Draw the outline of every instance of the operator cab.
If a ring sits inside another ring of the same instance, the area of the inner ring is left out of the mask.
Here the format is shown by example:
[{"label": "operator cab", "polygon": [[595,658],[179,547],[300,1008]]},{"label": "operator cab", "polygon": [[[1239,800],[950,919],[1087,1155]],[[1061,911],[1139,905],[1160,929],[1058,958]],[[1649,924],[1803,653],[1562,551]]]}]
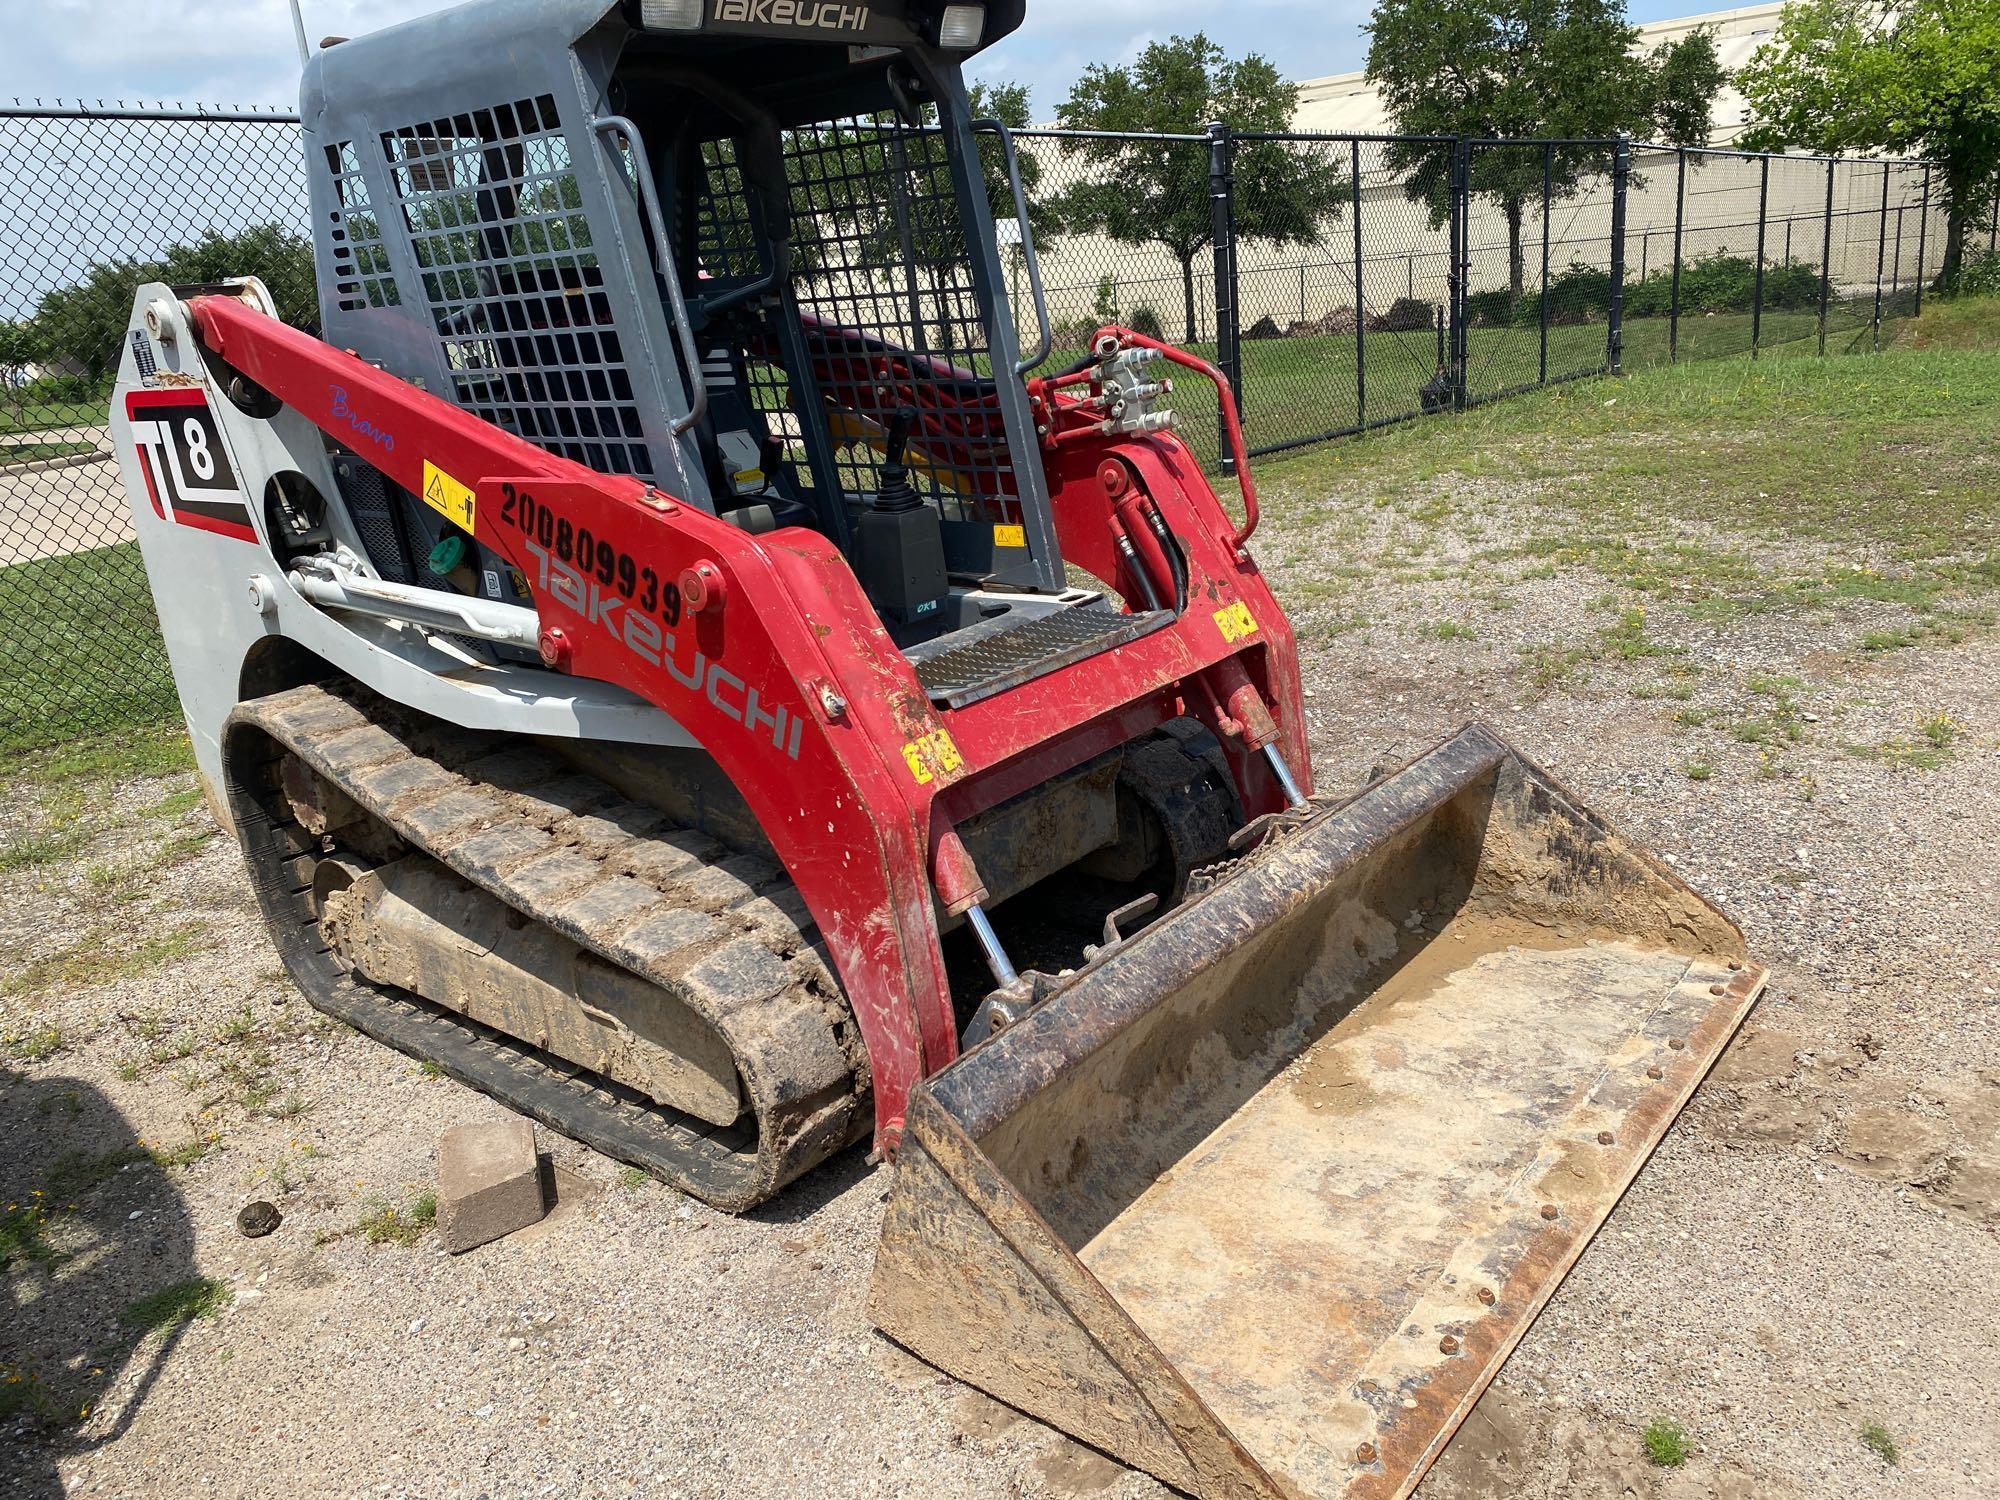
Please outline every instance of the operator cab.
[{"label": "operator cab", "polygon": [[[1066,583],[1023,374],[1048,352],[1031,242],[1021,256],[1031,287],[1009,289],[994,229],[995,206],[1016,217],[1021,197],[1011,140],[999,125],[970,118],[959,63],[1020,23],[1022,0],[943,5],[926,0],[627,0],[481,0],[321,52],[307,68],[305,94],[326,337],[549,449],[605,472],[635,474],[754,533],[806,526],[838,545],[936,702],[957,705],[1145,631],[1165,615],[1127,615]],[[379,535],[410,531],[399,557],[412,582],[494,588],[495,569],[479,557],[452,579],[426,572],[447,523],[421,505],[387,497]],[[1024,359],[1011,310],[1015,291],[1028,292],[1038,333]],[[394,577],[396,548],[373,559]]]}]

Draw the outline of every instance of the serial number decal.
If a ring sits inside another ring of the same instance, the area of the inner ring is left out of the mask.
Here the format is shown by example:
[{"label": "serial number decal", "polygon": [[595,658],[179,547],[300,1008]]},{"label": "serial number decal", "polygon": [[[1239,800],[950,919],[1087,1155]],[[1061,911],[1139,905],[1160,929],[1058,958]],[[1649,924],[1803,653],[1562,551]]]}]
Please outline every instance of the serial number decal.
[{"label": "serial number decal", "polygon": [[926,785],[941,777],[947,777],[964,766],[964,760],[948,731],[941,728],[903,745],[902,754],[909,769],[919,785]]},{"label": "serial number decal", "polygon": [[500,520],[520,533],[535,570],[533,591],[550,595],[650,665],[664,668],[681,687],[703,696],[720,713],[751,730],[768,729],[773,747],[795,761],[800,757],[804,719],[698,649],[682,651],[674,633],[685,611],[679,587],[611,542],[559,515],[529,492],[503,482]]},{"label": "serial number decal", "polygon": [[138,463],[154,514],[180,525],[247,542],[257,541],[248,501],[222,447],[218,425],[202,391],[194,389],[129,392],[126,407]]},{"label": "serial number decal", "polygon": [[1214,619],[1226,643],[1233,643],[1257,632],[1258,625],[1245,603],[1240,601],[1215,612]]}]

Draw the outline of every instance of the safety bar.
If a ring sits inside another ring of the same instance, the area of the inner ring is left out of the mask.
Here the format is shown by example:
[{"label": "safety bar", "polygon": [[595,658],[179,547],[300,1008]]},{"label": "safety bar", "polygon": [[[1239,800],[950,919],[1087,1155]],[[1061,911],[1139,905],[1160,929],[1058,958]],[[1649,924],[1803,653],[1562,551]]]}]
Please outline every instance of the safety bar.
[{"label": "safety bar", "polygon": [[593,130],[601,136],[622,135],[630,152],[638,197],[654,239],[654,270],[661,276],[682,351],[691,394],[688,414],[670,422],[670,431],[677,437],[694,427],[706,413],[708,391],[700,376],[701,360],[692,324],[672,257],[672,250],[642,137],[637,126],[624,115],[608,115],[593,119]]},{"label": "safety bar", "polygon": [[992,130],[999,139],[1014,202],[1024,260],[1039,328],[1037,352],[1031,357],[1025,357],[1015,364],[1015,374],[1022,377],[1048,359],[1052,345],[1052,332],[1023,182],[1020,174],[1016,147],[1011,129],[995,117],[971,121],[970,128],[974,131]]}]

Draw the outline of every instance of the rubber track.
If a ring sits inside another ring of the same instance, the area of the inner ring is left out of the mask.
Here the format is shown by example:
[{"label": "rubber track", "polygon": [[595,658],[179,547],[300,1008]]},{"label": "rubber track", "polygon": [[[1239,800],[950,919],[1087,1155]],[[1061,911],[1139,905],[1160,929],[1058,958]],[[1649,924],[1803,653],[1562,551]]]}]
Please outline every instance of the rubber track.
[{"label": "rubber track", "polygon": [[[238,705],[223,733],[228,796],[267,926],[295,978],[314,1006],[613,1157],[634,1164],[723,1209],[753,1206],[861,1134],[871,1121],[859,1036],[795,888],[772,860],[736,853],[583,773],[530,740],[457,729],[380,700],[356,687],[308,686]],[[340,968],[320,935],[310,899],[311,871],[322,843],[294,822],[274,774],[287,750],[414,846],[531,918],[676,994],[725,1038],[736,1058],[749,1116],[720,1129],[401,990],[369,983]]]}]

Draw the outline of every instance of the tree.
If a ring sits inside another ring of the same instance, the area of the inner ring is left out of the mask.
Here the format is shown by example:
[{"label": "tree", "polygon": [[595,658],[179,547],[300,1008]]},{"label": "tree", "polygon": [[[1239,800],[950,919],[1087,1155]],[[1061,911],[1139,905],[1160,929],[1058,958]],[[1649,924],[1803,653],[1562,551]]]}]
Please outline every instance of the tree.
[{"label": "tree", "polygon": [[[1224,121],[1240,132],[1288,130],[1299,88],[1281,79],[1272,63],[1256,54],[1230,60],[1220,47],[1200,33],[1149,44],[1129,68],[1098,64],[1087,69],[1057,112],[1061,126],[1083,130],[1185,134],[1203,132],[1211,121]],[[1095,231],[1123,245],[1161,244],[1182,267],[1185,340],[1197,339],[1194,263],[1213,244],[1208,151],[1198,143],[1123,138],[1074,141],[1072,149],[1087,174],[1055,196],[1058,213],[1071,232]],[[1344,177],[1280,142],[1238,142],[1234,166],[1235,227],[1238,238],[1291,244],[1315,242],[1323,220],[1338,214],[1350,189]]]},{"label": "tree", "polygon": [[41,296],[33,322],[40,361],[86,379],[94,389],[103,386],[116,366],[138,286],[147,281],[187,284],[219,281],[227,277],[253,274],[263,277],[284,320],[309,328],[318,322],[312,245],[303,235],[272,222],[229,233],[211,230],[196,241],[168,247],[156,260],[129,258],[92,264],[79,281]]},{"label": "tree", "polygon": [[[1597,141],[1620,135],[1659,138],[1671,144],[1698,145],[1707,142],[1711,105],[1725,80],[1710,34],[1700,29],[1649,53],[1637,53],[1638,30],[1625,20],[1623,0],[1381,0],[1373,17],[1367,69],[1403,135]],[[1509,293],[1518,299],[1524,288],[1523,222],[1525,205],[1542,193],[1545,151],[1537,147],[1474,149],[1470,190],[1497,198],[1509,230]],[[1406,192],[1427,204],[1434,227],[1449,217],[1450,146],[1401,141],[1387,148],[1386,165],[1406,174]],[[1547,152],[1552,197],[1574,197],[1586,173],[1604,169],[1601,146],[1555,146]]]},{"label": "tree", "polygon": [[11,386],[21,371],[35,363],[39,357],[39,340],[33,324],[29,320],[0,319],[0,387]]},{"label": "tree", "polygon": [[1833,154],[1856,149],[1918,154],[1941,171],[1948,196],[1947,231],[1939,283],[1954,284],[1962,264],[1967,229],[1991,205],[2000,168],[2000,8],[1990,0],[1803,0],[1785,7],[1775,38],[1759,48],[1737,78],[1755,123],[1744,139],[1756,149],[1799,147]]},{"label": "tree", "polygon": [[[969,116],[972,120],[994,119],[1016,132],[1032,125],[1030,89],[1022,84],[973,82],[968,89]],[[1017,143],[1017,158],[1032,231],[1039,246],[1063,231],[1059,208],[1039,191],[1044,177],[1043,163],[1025,143]],[[1017,217],[1012,188],[1005,171],[1004,157],[997,142],[981,134],[983,168],[991,212],[996,221]]]}]

